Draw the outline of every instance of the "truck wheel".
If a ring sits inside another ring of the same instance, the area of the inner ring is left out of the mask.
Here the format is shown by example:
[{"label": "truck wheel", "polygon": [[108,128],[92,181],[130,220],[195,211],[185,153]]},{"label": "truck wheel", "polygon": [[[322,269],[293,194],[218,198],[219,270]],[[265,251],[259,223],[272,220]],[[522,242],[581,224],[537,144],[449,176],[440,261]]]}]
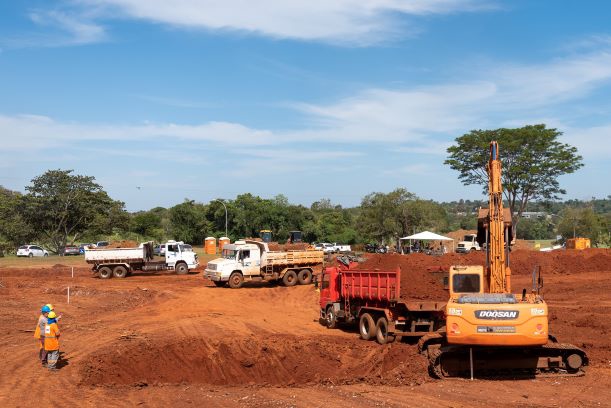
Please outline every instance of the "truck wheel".
[{"label": "truck wheel", "polygon": [[288,270],[284,275],[282,279],[283,284],[288,287],[294,286],[297,284],[298,280],[297,274],[292,270]]},{"label": "truck wheel", "polygon": [[113,270],[113,276],[117,278],[125,278],[127,275],[127,268],[121,265],[117,265]]},{"label": "truck wheel", "polygon": [[241,288],[243,284],[244,279],[242,274],[238,272],[233,272],[230,276],[228,283],[229,283],[229,287],[233,289]]},{"label": "truck wheel", "polygon": [[376,327],[376,341],[380,344],[385,344],[392,340],[392,338],[389,338],[388,331],[388,320],[384,317],[380,317],[377,322]]},{"label": "truck wheel", "polygon": [[308,269],[303,269],[298,273],[298,278],[299,284],[303,285],[307,285],[311,283],[312,283],[312,272]]},{"label": "truck wheel", "polygon": [[112,277],[112,271],[110,267],[107,267],[105,266],[98,269],[98,271],[99,277],[102,279],[108,279]]},{"label": "truck wheel", "polygon": [[214,285],[217,287],[223,287],[225,286],[227,282],[221,281],[213,281]]},{"label": "truck wheel", "polygon": [[335,310],[333,306],[329,306],[326,311],[325,319],[326,327],[330,329],[333,329],[337,327],[337,316]]},{"label": "truck wheel", "polygon": [[359,324],[359,330],[361,339],[366,340],[372,340],[376,333],[376,326],[373,317],[369,313],[365,313],[360,317]]},{"label": "truck wheel", "polygon": [[476,250],[476,248],[472,247],[470,250],[470,252],[475,252]]},{"label": "truck wheel", "polygon": [[179,275],[184,275],[188,273],[188,266],[184,263],[181,262],[175,266],[176,273]]}]

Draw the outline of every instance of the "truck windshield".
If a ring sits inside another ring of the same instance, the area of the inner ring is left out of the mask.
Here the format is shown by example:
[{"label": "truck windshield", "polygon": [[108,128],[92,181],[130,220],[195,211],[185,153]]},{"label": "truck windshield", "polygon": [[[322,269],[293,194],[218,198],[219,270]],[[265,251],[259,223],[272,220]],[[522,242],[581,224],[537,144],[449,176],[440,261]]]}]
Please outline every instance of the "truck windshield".
[{"label": "truck windshield", "polygon": [[236,252],[235,250],[223,249],[222,253],[222,257],[226,259],[232,259],[232,260],[236,258]]},{"label": "truck windshield", "polygon": [[480,292],[480,275],[476,274],[457,274],[452,276],[452,288],[454,293],[476,293]]},{"label": "truck windshield", "polygon": [[464,241],[472,242],[474,238],[474,237],[470,235],[466,235],[465,237],[464,235]]}]

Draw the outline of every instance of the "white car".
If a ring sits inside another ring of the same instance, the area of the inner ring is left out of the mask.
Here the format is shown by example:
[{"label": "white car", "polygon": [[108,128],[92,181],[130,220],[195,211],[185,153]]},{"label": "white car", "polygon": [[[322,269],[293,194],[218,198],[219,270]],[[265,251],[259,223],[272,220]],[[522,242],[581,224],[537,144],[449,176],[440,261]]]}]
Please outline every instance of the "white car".
[{"label": "white car", "polygon": [[17,253],[17,257],[46,257],[50,254],[46,250],[39,246],[35,245],[23,245],[18,248]]}]

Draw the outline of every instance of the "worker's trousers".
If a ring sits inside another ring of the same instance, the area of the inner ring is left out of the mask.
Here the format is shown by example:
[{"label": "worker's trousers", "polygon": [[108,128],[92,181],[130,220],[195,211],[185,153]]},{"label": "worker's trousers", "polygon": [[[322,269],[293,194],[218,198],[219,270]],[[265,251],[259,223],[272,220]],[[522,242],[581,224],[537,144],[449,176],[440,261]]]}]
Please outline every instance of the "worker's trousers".
[{"label": "worker's trousers", "polygon": [[56,365],[58,361],[59,357],[59,350],[47,350],[47,367],[52,370],[56,369]]}]

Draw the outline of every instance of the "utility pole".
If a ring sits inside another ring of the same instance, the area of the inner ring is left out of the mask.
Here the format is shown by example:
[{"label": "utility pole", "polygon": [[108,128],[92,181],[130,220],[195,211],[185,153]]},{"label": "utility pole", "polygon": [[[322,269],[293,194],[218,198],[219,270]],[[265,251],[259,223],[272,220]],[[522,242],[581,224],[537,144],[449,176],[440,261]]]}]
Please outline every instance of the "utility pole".
[{"label": "utility pole", "polygon": [[219,202],[224,206],[225,212],[225,237],[228,237],[228,218],[227,207],[223,200],[221,199],[219,199],[215,200]]}]

